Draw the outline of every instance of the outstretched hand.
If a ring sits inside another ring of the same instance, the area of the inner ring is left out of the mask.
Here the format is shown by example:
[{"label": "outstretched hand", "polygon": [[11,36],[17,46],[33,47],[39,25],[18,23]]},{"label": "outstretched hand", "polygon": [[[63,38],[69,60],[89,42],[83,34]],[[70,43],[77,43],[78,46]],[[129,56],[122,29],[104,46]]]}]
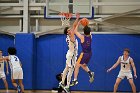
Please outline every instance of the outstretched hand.
[{"label": "outstretched hand", "polygon": [[80,14],[78,13],[76,13],[76,18],[79,19],[80,18]]},{"label": "outstretched hand", "polygon": [[81,24],[81,20],[79,20],[78,23],[79,26]]},{"label": "outstretched hand", "polygon": [[134,75],[135,79],[137,79],[137,75]]},{"label": "outstretched hand", "polygon": [[108,72],[112,71],[111,70],[111,68],[106,71]]}]

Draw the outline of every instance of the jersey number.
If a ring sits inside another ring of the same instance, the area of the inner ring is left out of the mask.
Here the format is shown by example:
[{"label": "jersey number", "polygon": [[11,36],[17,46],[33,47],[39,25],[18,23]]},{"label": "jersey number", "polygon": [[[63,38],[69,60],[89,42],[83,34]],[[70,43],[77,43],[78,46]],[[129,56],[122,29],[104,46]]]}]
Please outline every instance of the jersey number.
[{"label": "jersey number", "polygon": [[16,62],[17,61],[18,61],[17,57],[14,57]]},{"label": "jersey number", "polygon": [[125,64],[123,67],[125,68]]},{"label": "jersey number", "polygon": [[69,40],[67,40],[67,45],[69,45]]}]

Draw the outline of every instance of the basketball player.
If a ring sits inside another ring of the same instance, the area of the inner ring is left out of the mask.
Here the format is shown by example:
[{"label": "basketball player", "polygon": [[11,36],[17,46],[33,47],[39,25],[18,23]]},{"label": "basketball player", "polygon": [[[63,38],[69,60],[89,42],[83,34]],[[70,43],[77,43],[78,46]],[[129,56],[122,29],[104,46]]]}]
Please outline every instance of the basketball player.
[{"label": "basketball player", "polygon": [[[73,24],[72,28],[68,27],[67,26],[64,30],[64,34],[67,35],[66,40],[68,47],[69,48],[66,55],[66,66],[63,72],[62,79],[61,83],[60,81],[60,86],[64,88],[64,90],[68,93],[69,91],[70,84],[71,78],[72,75],[75,67],[75,65],[77,58],[78,44],[78,42],[74,34],[74,30],[78,22],[80,16],[77,12],[76,17],[76,19],[74,23]],[[67,85],[64,85],[65,80],[66,76],[67,74]]]},{"label": "basketball player", "polygon": [[132,71],[131,70],[131,66],[132,66],[134,73],[135,80],[137,77],[135,65],[133,60],[129,55],[130,51],[127,47],[126,49],[124,49],[123,55],[119,57],[117,61],[111,68],[106,71],[109,72],[114,69],[120,64],[121,64],[121,68],[118,76],[116,80],[116,82],[114,86],[114,93],[116,93],[119,85],[122,80],[126,77],[128,80],[132,88],[133,93],[136,93],[136,89],[135,85],[133,81]]},{"label": "basketball player", "polygon": [[[9,74],[8,67],[8,63],[3,61],[0,61],[0,79],[2,79],[4,83],[6,91],[7,93],[8,91],[8,83],[7,82],[5,73],[4,68],[4,63],[6,63],[6,74],[8,75]],[[2,54],[2,50],[0,50],[0,58],[3,58]]]},{"label": "basketball player", "polygon": [[71,84],[71,86],[73,86],[77,84],[78,84],[78,80],[77,79],[79,71],[79,68],[82,67],[89,75],[90,80],[89,80],[91,84],[93,82],[94,78],[94,73],[90,71],[90,70],[87,65],[92,55],[91,42],[92,44],[92,37],[90,33],[91,31],[90,27],[86,26],[83,28],[84,32],[84,35],[80,34],[78,31],[78,26],[80,25],[80,21],[79,21],[74,31],[76,35],[81,41],[82,52],[81,53],[76,63],[74,74],[74,79]]},{"label": "basketball player", "polygon": [[[20,60],[19,59],[16,55],[17,52],[16,49],[17,48],[11,47],[8,48],[8,53],[9,55],[5,57],[0,59],[1,60],[8,60],[9,64],[10,64],[11,72],[11,80],[14,87],[17,88],[18,92],[20,93],[24,93],[24,86],[22,82],[23,78],[23,72]],[[16,82],[16,80],[18,80],[19,86]],[[20,88],[19,87],[21,87],[21,91]]]}]

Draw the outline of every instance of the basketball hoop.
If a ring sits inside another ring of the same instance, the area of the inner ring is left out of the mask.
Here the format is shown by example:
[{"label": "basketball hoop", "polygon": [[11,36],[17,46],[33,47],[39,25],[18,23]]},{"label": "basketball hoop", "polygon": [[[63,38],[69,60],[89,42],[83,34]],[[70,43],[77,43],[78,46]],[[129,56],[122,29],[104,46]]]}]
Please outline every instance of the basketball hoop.
[{"label": "basketball hoop", "polygon": [[62,25],[63,27],[70,26],[70,20],[72,16],[72,13],[66,13],[63,12],[59,13],[59,14],[61,18]]}]

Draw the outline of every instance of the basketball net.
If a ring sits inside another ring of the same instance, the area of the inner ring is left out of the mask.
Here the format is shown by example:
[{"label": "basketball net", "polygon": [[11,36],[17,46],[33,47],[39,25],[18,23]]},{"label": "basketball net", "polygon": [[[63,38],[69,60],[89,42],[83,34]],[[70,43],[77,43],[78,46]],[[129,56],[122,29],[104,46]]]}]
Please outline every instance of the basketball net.
[{"label": "basketball net", "polygon": [[70,26],[70,20],[72,16],[72,13],[66,13],[62,12],[58,15],[60,15],[62,24],[62,27]]}]

